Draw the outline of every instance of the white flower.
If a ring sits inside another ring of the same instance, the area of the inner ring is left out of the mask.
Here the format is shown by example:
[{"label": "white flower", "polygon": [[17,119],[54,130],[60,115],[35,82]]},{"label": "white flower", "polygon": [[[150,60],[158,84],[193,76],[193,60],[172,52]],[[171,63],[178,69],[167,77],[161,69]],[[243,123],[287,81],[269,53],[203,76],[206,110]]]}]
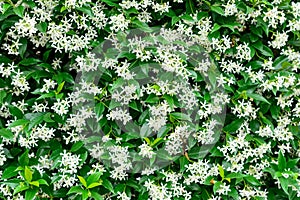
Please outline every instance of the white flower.
[{"label": "white flower", "polygon": [[288,41],[288,36],[285,32],[281,33],[277,32],[275,35],[275,40],[274,40],[268,43],[274,48],[280,49],[282,47],[286,46],[286,42]]},{"label": "white flower", "polygon": [[54,89],[57,84],[56,82],[50,79],[45,79],[44,81],[45,83],[40,91],[41,92],[43,92],[48,93],[49,91],[49,89]]},{"label": "white flower", "polygon": [[67,109],[71,106],[69,106],[69,102],[66,100],[64,100],[58,99],[51,108],[52,109],[59,115],[62,115],[60,116],[67,114],[69,110]]},{"label": "white flower", "polygon": [[155,154],[155,152],[153,152],[153,148],[146,143],[144,142],[143,144],[139,146],[140,151],[139,154],[140,155],[143,157],[152,158]]},{"label": "white flower", "polygon": [[123,31],[128,28],[129,23],[130,21],[125,18],[123,14],[118,14],[120,15],[114,15],[110,17],[110,22],[108,23],[113,25],[109,28],[114,32]]}]

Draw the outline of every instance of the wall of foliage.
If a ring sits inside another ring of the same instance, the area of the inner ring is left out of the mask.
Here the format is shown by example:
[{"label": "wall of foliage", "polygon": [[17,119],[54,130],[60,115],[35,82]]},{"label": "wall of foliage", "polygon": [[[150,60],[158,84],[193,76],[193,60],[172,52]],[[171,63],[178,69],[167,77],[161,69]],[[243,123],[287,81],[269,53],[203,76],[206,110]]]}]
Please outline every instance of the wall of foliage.
[{"label": "wall of foliage", "polygon": [[176,200],[251,199],[300,199],[300,72],[300,3],[295,0],[145,0],[2,0],[0,4],[0,199],[23,199],[27,200],[58,199],[140,199]]}]

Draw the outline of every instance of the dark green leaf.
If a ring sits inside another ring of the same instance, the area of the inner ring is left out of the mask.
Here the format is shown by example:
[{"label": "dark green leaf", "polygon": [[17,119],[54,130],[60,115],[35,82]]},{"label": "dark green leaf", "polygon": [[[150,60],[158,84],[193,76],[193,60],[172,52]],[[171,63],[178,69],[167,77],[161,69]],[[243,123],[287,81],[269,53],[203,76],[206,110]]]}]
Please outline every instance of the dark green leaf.
[{"label": "dark green leaf", "polygon": [[9,110],[11,114],[19,119],[23,117],[23,112],[18,108],[14,106],[11,105],[7,106],[9,107]]},{"label": "dark green leaf", "polygon": [[77,8],[75,9],[78,10],[86,14],[91,17],[95,16],[94,15],[90,7],[84,6],[83,7]]},{"label": "dark green leaf", "polygon": [[23,14],[25,9],[24,6],[21,5],[13,9],[14,13],[18,15],[19,17],[23,18],[24,15]]},{"label": "dark green leaf", "polygon": [[0,178],[4,179],[8,179],[17,175],[18,175],[18,171],[16,171],[16,168],[18,168],[14,166],[10,166],[6,168],[5,168],[4,172],[3,170],[2,177]]},{"label": "dark green leaf", "polygon": [[229,124],[225,126],[223,130],[227,132],[231,132],[230,133],[237,131],[240,127],[244,121],[244,119],[242,118],[240,118],[235,120]]},{"label": "dark green leaf", "polygon": [[264,102],[268,104],[270,104],[270,102],[262,96],[258,94],[251,93],[247,92],[247,96],[254,99],[258,101]]},{"label": "dark green leaf", "polygon": [[270,108],[271,115],[273,119],[277,119],[279,117],[280,111],[280,107],[274,104],[272,104]]},{"label": "dark green leaf", "polygon": [[27,59],[23,59],[19,64],[20,65],[28,66],[35,65],[41,62],[41,60],[33,58],[25,58]]},{"label": "dark green leaf", "polygon": [[172,112],[174,113],[170,113],[170,116],[175,119],[178,120],[188,121],[192,121],[192,119],[187,114],[179,112]]},{"label": "dark green leaf", "polygon": [[259,51],[264,55],[268,57],[273,57],[273,53],[271,49],[268,47],[264,45],[263,47],[264,48]]},{"label": "dark green leaf", "polygon": [[13,140],[14,136],[12,132],[10,130],[3,128],[1,129],[0,130],[0,136],[4,137],[4,138],[9,140]]},{"label": "dark green leaf", "polygon": [[286,169],[286,160],[282,152],[281,151],[280,149],[278,156],[278,170],[281,172],[285,171],[283,170]]},{"label": "dark green leaf", "polygon": [[14,195],[25,190],[29,189],[29,186],[27,185],[18,185],[14,190],[13,195]]},{"label": "dark green leaf", "polygon": [[82,141],[77,141],[79,142],[74,143],[72,146],[70,151],[73,152],[75,152],[81,148],[84,144]]},{"label": "dark green leaf", "polygon": [[244,179],[249,183],[254,186],[260,186],[261,184],[255,177],[251,176],[244,177]]},{"label": "dark green leaf", "polygon": [[289,184],[289,180],[283,177],[279,177],[279,181],[282,188],[286,194],[289,194],[288,189]]},{"label": "dark green leaf", "polygon": [[210,7],[212,11],[219,14],[223,16],[224,15],[225,15],[224,11],[221,7],[217,6],[212,6]]},{"label": "dark green leaf", "polygon": [[18,159],[19,164],[22,166],[27,166],[29,162],[28,151],[27,149]]},{"label": "dark green leaf", "polygon": [[91,197],[95,199],[96,200],[104,200],[104,198],[98,193],[94,191],[91,191]]},{"label": "dark green leaf", "polygon": [[19,119],[15,121],[10,124],[9,127],[13,127],[23,125],[27,125],[30,121],[26,119]]},{"label": "dark green leaf", "polygon": [[102,180],[102,185],[111,192],[114,193],[115,193],[114,190],[114,188],[112,184],[109,180],[105,179]]},{"label": "dark green leaf", "polygon": [[[36,25],[36,26],[39,31],[43,33],[46,33],[47,32],[47,28],[48,24],[46,22],[42,22]],[[46,52],[51,52],[49,50]]]},{"label": "dark green leaf", "polygon": [[19,41],[21,45],[19,47],[18,51],[21,57],[22,58],[23,58],[25,53],[27,49],[27,39],[23,38],[21,38],[20,41]]}]

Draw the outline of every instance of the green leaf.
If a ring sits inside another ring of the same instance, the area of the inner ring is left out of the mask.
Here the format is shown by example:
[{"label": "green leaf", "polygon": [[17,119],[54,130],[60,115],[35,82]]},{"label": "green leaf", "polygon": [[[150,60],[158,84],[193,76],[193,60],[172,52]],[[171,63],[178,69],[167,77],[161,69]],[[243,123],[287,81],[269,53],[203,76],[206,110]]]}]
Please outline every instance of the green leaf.
[{"label": "green leaf", "polygon": [[103,173],[97,172],[96,172],[92,174],[87,178],[87,185],[91,185],[90,184],[95,182],[99,182],[100,178],[102,174]]},{"label": "green leaf", "polygon": [[41,60],[33,58],[25,58],[27,59],[23,59],[20,63],[19,61],[19,65],[28,66],[35,65],[43,61],[41,61]]},{"label": "green leaf", "polygon": [[80,181],[81,182],[83,186],[87,187],[87,184],[85,179],[81,176],[77,176]]},{"label": "green leaf", "polygon": [[35,197],[38,191],[38,188],[33,188],[35,189],[30,189],[25,192],[25,200],[33,200]]},{"label": "green leaf", "polygon": [[95,183],[91,183],[90,186],[89,184],[87,188],[89,189],[92,188],[102,185],[102,183],[98,182],[93,182]]},{"label": "green leaf", "polygon": [[229,124],[225,126],[223,130],[227,132],[233,133],[234,132],[238,130],[244,121],[244,119],[242,118],[240,118],[235,120]]},{"label": "green leaf", "polygon": [[175,105],[173,97],[169,95],[165,94],[163,96],[164,100],[165,98],[167,102],[171,109],[172,111]]},{"label": "green leaf", "polygon": [[41,113],[26,113],[24,117],[30,121],[30,122],[28,126],[29,131],[30,130],[37,125],[43,122],[44,117],[43,115],[45,114]]},{"label": "green leaf", "polygon": [[289,184],[289,180],[283,177],[279,177],[279,181],[282,188],[286,194],[289,194],[288,189]]},{"label": "green leaf", "polygon": [[52,79],[57,81],[58,85],[59,84],[63,81],[67,81],[66,82],[74,84],[74,80],[72,76],[73,75],[68,74],[70,73],[64,72],[58,72],[58,74],[53,76],[53,78]]},{"label": "green leaf", "polygon": [[164,139],[159,137],[157,138],[152,142],[150,146],[153,147],[157,144],[163,140]]},{"label": "green leaf", "polygon": [[96,116],[100,118],[102,115],[105,109],[105,107],[103,103],[101,102],[99,103],[95,106],[95,112]]},{"label": "green leaf", "polygon": [[18,161],[21,166],[25,166],[28,165],[29,161],[28,152],[27,148],[24,153],[18,158]]},{"label": "green leaf", "polygon": [[46,122],[50,122],[48,123],[54,122],[55,122],[55,121],[51,119],[51,117],[52,113],[47,113],[43,116],[43,120]]},{"label": "green leaf", "polygon": [[0,90],[0,105],[3,104],[4,99],[7,95],[8,94],[4,91],[6,90]]},{"label": "green leaf", "polygon": [[221,7],[217,6],[212,6],[210,7],[212,11],[219,14],[223,16],[225,15],[224,11]]},{"label": "green leaf", "polygon": [[114,193],[115,193],[114,190],[114,188],[112,184],[109,180],[105,179],[102,180],[102,185],[111,192]]},{"label": "green leaf", "polygon": [[21,46],[20,44],[18,51],[22,59],[24,58],[24,55],[27,49],[27,39],[25,38],[20,38],[19,43],[20,41]]},{"label": "green leaf", "polygon": [[[148,124],[145,123],[145,125],[144,123],[140,130],[140,137],[144,138],[149,136],[149,134],[150,136],[152,132],[151,131],[148,125]],[[150,143],[149,144],[150,146]]]},{"label": "green leaf", "polygon": [[23,112],[18,108],[16,106],[8,105],[9,111],[11,114],[19,119],[23,117]]},{"label": "green leaf", "polygon": [[79,186],[74,186],[72,187],[71,187],[67,194],[67,195],[75,193],[76,194],[81,194],[83,190],[84,191],[84,189],[83,189]]},{"label": "green leaf", "polygon": [[262,18],[261,18],[259,19],[258,20],[257,27],[261,27],[264,32],[265,32],[266,36],[268,36],[269,32],[269,28],[268,23],[264,22]]},{"label": "green leaf", "polygon": [[[36,27],[40,32],[44,33],[48,32],[47,31],[48,24],[46,22],[42,22],[38,24],[37,23]],[[45,52],[51,52],[49,50]]]},{"label": "green leaf", "polygon": [[90,7],[84,6],[83,7],[77,8],[75,9],[78,10],[86,14],[91,17],[95,16],[94,15]]},{"label": "green leaf", "polygon": [[192,0],[186,0],[185,9],[186,7],[186,12],[187,14],[191,14],[194,13],[195,8],[194,3]]},{"label": "green leaf", "polygon": [[82,200],[84,200],[88,199],[89,195],[89,191],[85,190],[83,190],[82,193]]},{"label": "green leaf", "polygon": [[291,45],[299,47],[300,45],[300,40],[292,40],[288,41],[288,44],[292,44]]},{"label": "green leaf", "polygon": [[66,10],[67,10],[67,7],[63,6],[62,6],[60,10],[61,13]]},{"label": "green leaf", "polygon": [[151,142],[149,138],[145,137],[144,139],[147,143],[149,146],[151,143]]},{"label": "green leaf", "polygon": [[242,25],[239,23],[231,23],[229,24],[223,24],[222,27],[224,27],[228,28],[233,32],[235,32],[235,28],[239,27]]},{"label": "green leaf", "polygon": [[270,104],[270,102],[262,96],[258,94],[250,93],[247,92],[247,96],[254,99],[258,101],[264,102],[268,104]]},{"label": "green leaf", "polygon": [[289,159],[287,163],[287,168],[293,169],[299,162],[300,158],[296,158],[294,159]]},{"label": "green leaf", "polygon": [[29,189],[29,186],[27,185],[21,185],[21,184],[17,186],[14,190],[13,195],[14,195],[25,190]]},{"label": "green leaf", "polygon": [[180,172],[184,172],[186,168],[186,165],[190,164],[189,163],[189,162],[185,156],[181,156],[179,159],[180,168]]},{"label": "green leaf", "polygon": [[280,107],[274,104],[272,104],[270,108],[271,115],[273,119],[277,119],[279,117],[280,111]]},{"label": "green leaf", "polygon": [[252,33],[260,37],[261,39],[263,37],[262,32],[263,31],[260,27],[256,27],[252,25],[250,29]]},{"label": "green leaf", "polygon": [[173,16],[171,22],[172,27],[174,25],[179,21],[180,21],[180,18],[176,16]]},{"label": "green leaf", "polygon": [[211,33],[212,33],[220,29],[222,27],[216,23],[214,23],[214,25],[211,31]]},{"label": "green leaf", "polygon": [[63,88],[63,87],[65,83],[65,81],[61,82],[58,86],[56,93],[57,94],[59,94]]},{"label": "green leaf", "polygon": [[77,141],[79,142],[74,143],[72,146],[70,151],[73,152],[75,152],[81,148],[84,144],[82,141]]},{"label": "green leaf", "polygon": [[[224,179],[225,175],[224,174],[224,170],[222,166],[220,165],[218,165],[218,167],[219,173],[222,179]],[[227,178],[228,178],[228,177],[227,176]]]},{"label": "green leaf", "polygon": [[13,9],[14,13],[20,17],[23,18],[24,15],[23,14],[25,9],[24,6],[21,5]]},{"label": "green leaf", "polygon": [[87,158],[88,154],[88,153],[86,150],[85,152],[80,154],[80,156],[81,162],[80,160],[79,166],[85,162]]},{"label": "green leaf", "polygon": [[132,20],[132,24],[136,25],[138,28],[145,32],[153,32],[153,29],[148,26],[149,25],[144,22],[142,22],[138,20],[134,20],[133,22]]},{"label": "green leaf", "polygon": [[274,69],[277,70],[281,69],[284,63],[286,63],[289,59],[285,56],[280,56],[276,58],[273,63]]},{"label": "green leaf", "polygon": [[230,188],[231,191],[228,193],[228,197],[229,196],[233,197],[234,200],[236,200],[240,199],[239,194],[235,188]]},{"label": "green leaf", "polygon": [[232,179],[237,178],[237,179],[245,177],[246,176],[240,173],[231,173],[227,175],[226,178],[228,178]]},{"label": "green leaf", "polygon": [[268,47],[264,45],[263,44],[263,48],[259,50],[262,54],[268,57],[273,57],[274,56],[272,50]]},{"label": "green leaf", "polygon": [[96,200],[104,200],[104,198],[98,193],[94,191],[91,191],[91,197],[95,199]]},{"label": "green leaf", "polygon": [[103,2],[112,7],[121,8],[120,5],[115,3],[111,0],[100,0]]},{"label": "green leaf", "polygon": [[188,151],[188,154],[189,158],[196,159],[202,159],[206,156],[209,151],[207,148],[203,147],[196,146],[194,147]]},{"label": "green leaf", "polygon": [[258,69],[262,68],[262,64],[264,63],[258,60],[254,61],[252,61],[247,64],[246,66],[251,66],[251,69]]},{"label": "green leaf", "polygon": [[[260,51],[263,51],[263,46],[264,46],[261,40],[259,40],[251,45],[253,46],[253,47]],[[259,61],[253,61],[250,63],[255,62],[261,62]]]},{"label": "green leaf", "polygon": [[5,168],[2,174],[2,177],[0,178],[4,179],[8,179],[17,175],[18,175],[18,171],[16,171],[16,168],[18,168],[14,166],[10,166],[6,168]]},{"label": "green leaf", "polygon": [[189,22],[194,22],[194,21],[193,17],[188,14],[184,14],[186,15],[181,16],[181,19]]},{"label": "green leaf", "polygon": [[280,149],[278,156],[278,170],[281,172],[285,171],[283,170],[286,169],[286,163],[287,165],[286,160],[282,152],[281,151]]},{"label": "green leaf", "polygon": [[31,185],[35,185],[33,186],[39,187],[40,184],[39,181],[32,181],[28,183]]},{"label": "green leaf", "polygon": [[170,113],[170,116],[175,119],[177,120],[192,121],[192,119],[186,114],[179,112],[172,112],[174,113]]},{"label": "green leaf", "polygon": [[24,177],[27,182],[31,182],[32,178],[32,176],[33,172],[30,170],[28,166],[25,166],[25,170],[24,171],[25,177]]},{"label": "green leaf", "polygon": [[18,126],[23,125],[23,126],[27,125],[30,121],[25,119],[19,119],[15,121],[8,126],[9,128]]},{"label": "green leaf", "polygon": [[4,138],[9,140],[13,140],[14,136],[14,135],[10,130],[3,128],[1,129],[0,130],[0,136],[4,137]]},{"label": "green leaf", "polygon": [[243,178],[249,183],[254,186],[260,186],[261,184],[255,177],[251,176],[247,176]]},{"label": "green leaf", "polygon": [[217,191],[220,187],[222,183],[221,181],[217,181],[217,183],[216,181],[213,187],[213,191],[215,195]]},{"label": "green leaf", "polygon": [[49,185],[46,180],[43,179],[39,179],[38,181],[40,185],[45,185],[49,186]]},{"label": "green leaf", "polygon": [[4,13],[12,6],[9,4],[6,3],[2,4],[2,13]]}]

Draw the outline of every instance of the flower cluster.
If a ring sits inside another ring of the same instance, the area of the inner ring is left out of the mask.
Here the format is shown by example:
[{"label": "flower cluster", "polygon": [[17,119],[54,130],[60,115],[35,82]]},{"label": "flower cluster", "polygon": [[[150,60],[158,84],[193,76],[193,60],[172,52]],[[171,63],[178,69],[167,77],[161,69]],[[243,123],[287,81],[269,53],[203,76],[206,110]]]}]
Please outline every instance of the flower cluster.
[{"label": "flower cluster", "polygon": [[213,0],[209,1],[189,0],[158,1],[154,0],[105,0],[101,1],[83,0],[6,0],[0,2],[0,183],[0,198],[33,200],[52,199],[179,199],[226,199],[300,199],[300,193],[300,74],[300,3],[292,0]]}]

